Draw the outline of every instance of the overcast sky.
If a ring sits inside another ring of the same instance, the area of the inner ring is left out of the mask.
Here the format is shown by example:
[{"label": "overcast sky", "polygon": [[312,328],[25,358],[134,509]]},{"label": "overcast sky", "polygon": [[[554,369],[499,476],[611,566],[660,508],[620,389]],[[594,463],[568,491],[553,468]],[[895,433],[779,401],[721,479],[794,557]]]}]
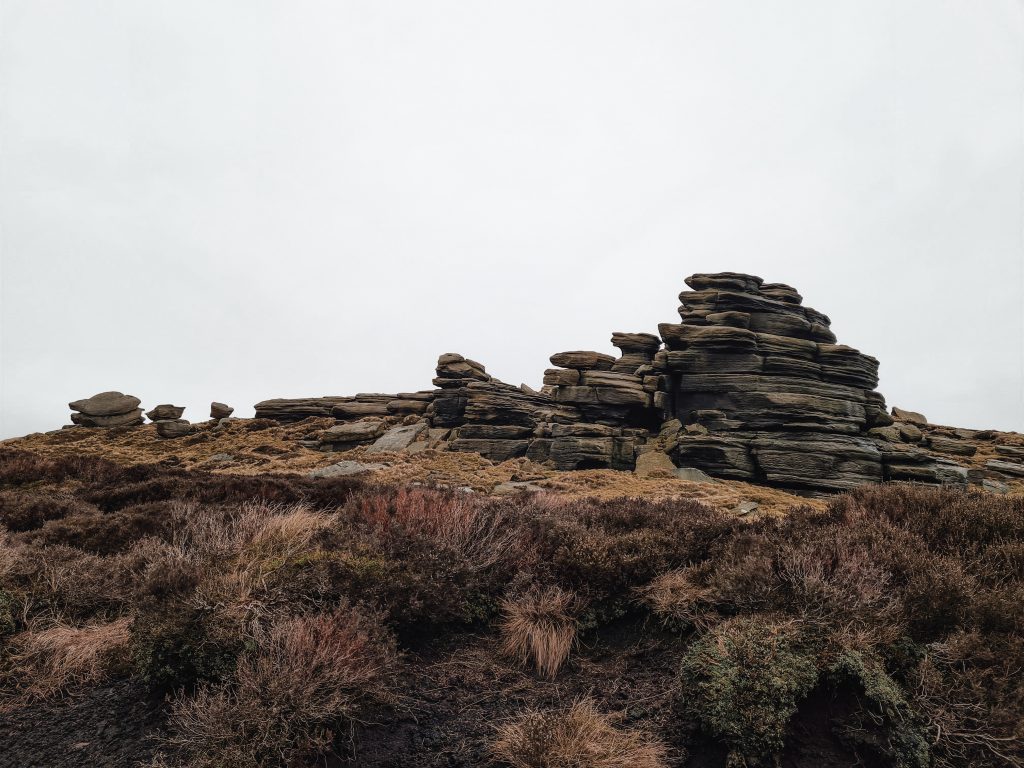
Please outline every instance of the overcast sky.
[{"label": "overcast sky", "polygon": [[684,276],[697,271],[741,270],[797,286],[808,304],[830,315],[839,339],[881,359],[881,389],[890,404],[922,411],[937,424],[1024,430],[1024,4],[1009,0],[654,2],[641,0],[396,2],[0,0],[0,274],[2,298],[0,438],[68,424],[67,401],[112,389],[188,407],[185,418],[206,419],[210,400],[226,400],[244,417],[261,398],[429,389],[437,354],[453,350],[478,360],[505,382],[538,385],[551,352],[579,348],[608,351],[611,331],[649,331],[674,320]]}]

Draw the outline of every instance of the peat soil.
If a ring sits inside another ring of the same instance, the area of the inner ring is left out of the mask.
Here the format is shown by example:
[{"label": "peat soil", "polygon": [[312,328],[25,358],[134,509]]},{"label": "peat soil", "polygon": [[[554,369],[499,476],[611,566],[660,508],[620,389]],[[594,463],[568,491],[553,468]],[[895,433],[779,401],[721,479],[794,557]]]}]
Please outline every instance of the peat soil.
[{"label": "peat soil", "polygon": [[[493,765],[487,749],[499,724],[528,709],[563,708],[579,697],[593,697],[603,710],[617,715],[621,726],[646,730],[666,742],[671,750],[669,764],[675,768],[725,768],[726,749],[708,739],[682,714],[673,683],[685,645],[675,636],[625,619],[586,637],[554,680],[546,680],[498,655],[494,636],[465,635],[436,638],[428,646],[407,652],[395,687],[396,703],[376,707],[360,722],[338,734],[335,753],[327,761],[328,768],[480,768]],[[76,691],[62,698],[30,704],[0,717],[0,768],[126,768],[148,764],[157,750],[157,738],[166,724],[167,704],[135,683],[122,679],[112,684]],[[832,736],[827,694],[813,695],[794,720],[790,747],[782,757],[781,768],[852,768],[866,764]]]},{"label": "peat soil", "polygon": [[25,705],[12,712],[0,714],[0,768],[126,768],[150,761],[155,751],[154,737],[164,720],[162,701],[151,697],[143,687],[127,679],[111,684],[73,692],[64,697]]},{"label": "peat soil", "polygon": [[[678,637],[649,626],[640,627],[634,622],[625,621],[607,626],[581,644],[554,681],[546,681],[498,656],[494,638],[481,638],[433,648],[407,658],[407,672],[400,682],[400,706],[379,710],[373,722],[361,724],[339,741],[337,754],[329,764],[333,768],[398,768],[406,765],[427,768],[478,768],[491,765],[488,749],[498,725],[526,709],[563,708],[579,697],[593,697],[604,711],[618,715],[621,726],[649,731],[671,747],[669,764],[675,768],[725,768],[727,749],[700,734],[696,725],[682,714],[674,683],[685,646]],[[823,691],[794,717],[792,744],[782,756],[781,768],[865,768],[866,762],[841,744],[832,733],[829,698]]]}]

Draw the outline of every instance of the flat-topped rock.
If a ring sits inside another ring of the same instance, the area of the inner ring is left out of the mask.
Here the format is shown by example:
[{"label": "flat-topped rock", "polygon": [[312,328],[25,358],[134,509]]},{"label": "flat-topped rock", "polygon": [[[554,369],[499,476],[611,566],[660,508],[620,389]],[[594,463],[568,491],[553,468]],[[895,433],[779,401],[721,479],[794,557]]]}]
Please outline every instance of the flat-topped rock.
[{"label": "flat-topped rock", "polygon": [[181,406],[175,406],[171,404],[162,404],[145,413],[151,421],[170,420],[180,419],[185,411],[185,407]]},{"label": "flat-topped rock", "polygon": [[732,290],[744,292],[754,292],[758,290],[763,282],[762,278],[742,273],[728,272],[720,272],[718,273],[697,273],[685,278],[686,285],[696,290],[714,289],[719,290]]},{"label": "flat-topped rock", "polygon": [[616,361],[613,356],[593,351],[566,351],[551,355],[550,360],[551,364],[557,367],[581,370],[610,370]]},{"label": "flat-topped rock", "polygon": [[69,403],[69,408],[88,416],[108,416],[119,415],[134,411],[141,404],[139,398],[116,391],[109,391],[100,393],[88,398]]}]

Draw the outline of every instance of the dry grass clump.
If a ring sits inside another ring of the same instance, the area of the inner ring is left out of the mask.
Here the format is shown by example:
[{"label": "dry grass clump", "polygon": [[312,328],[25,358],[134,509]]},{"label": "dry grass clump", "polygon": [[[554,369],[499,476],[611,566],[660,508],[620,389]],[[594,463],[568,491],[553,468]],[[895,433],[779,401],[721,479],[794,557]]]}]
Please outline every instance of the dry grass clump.
[{"label": "dry grass clump", "polygon": [[11,676],[19,693],[27,699],[39,699],[63,690],[73,684],[98,681],[104,677],[114,657],[125,649],[130,638],[128,618],[123,618],[107,623],[96,623],[78,627],[60,623],[44,629],[30,628],[17,636],[10,660]]},{"label": "dry grass clump", "polygon": [[241,768],[251,766],[291,766],[329,753],[336,729],[355,719],[362,703],[372,698],[386,698],[380,687],[395,659],[393,646],[374,621],[353,611],[342,609],[328,614],[298,617],[278,623],[252,653],[241,656],[233,682],[201,688],[194,697],[176,701],[170,718],[171,734],[168,743],[184,763],[194,768]]},{"label": "dry grass clump", "polygon": [[611,717],[599,711],[594,700],[584,699],[575,702],[565,711],[529,711],[499,727],[497,737],[492,746],[493,757],[512,768],[664,768],[667,764],[667,749],[663,744],[643,732],[618,728]]},{"label": "dry grass clump", "polygon": [[500,626],[501,640],[500,648],[503,654],[517,659],[522,663],[532,660],[538,671],[545,677],[553,678],[567,658],[575,641],[577,626],[575,615],[578,607],[578,599],[574,593],[555,587],[549,587],[544,589],[531,591],[517,598],[502,601],[503,618]]},{"label": "dry grass clump", "polygon": [[683,629],[693,628],[706,629],[715,623],[713,589],[696,584],[691,569],[681,568],[672,570],[657,577],[637,591],[641,601],[650,607],[653,612],[667,624]]}]

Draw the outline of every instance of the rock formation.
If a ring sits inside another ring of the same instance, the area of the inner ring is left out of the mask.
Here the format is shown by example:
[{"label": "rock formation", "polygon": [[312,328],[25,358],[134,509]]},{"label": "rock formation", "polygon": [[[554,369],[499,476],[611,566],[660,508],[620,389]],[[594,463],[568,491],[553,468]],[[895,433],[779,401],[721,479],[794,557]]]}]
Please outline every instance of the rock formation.
[{"label": "rock formation", "polygon": [[837,342],[827,315],[805,306],[795,288],[741,273],[692,274],[681,297],[680,322],[660,324],[660,334],[613,332],[610,343],[621,352],[617,358],[597,351],[570,351],[553,354],[540,391],[497,381],[480,363],[451,352],[438,358],[433,390],[401,394],[358,394],[354,396],[264,401],[256,405],[256,416],[290,423],[312,416],[331,416],[339,422],[311,444],[328,451],[372,443],[374,452],[437,449],[477,452],[495,461],[524,457],[562,469],[609,468],[632,469],[641,455],[641,473],[665,472],[670,462],[687,478],[723,477],[767,484],[809,493],[841,491],[870,481],[897,480],[961,485],[968,481],[994,485],[1024,469],[1013,454],[990,461],[985,470],[963,466],[977,449],[964,435],[932,428],[920,413],[895,409],[891,416],[877,387],[878,360]]},{"label": "rock formation", "polygon": [[139,406],[141,402],[138,398],[115,391],[99,393],[89,398],[68,403],[72,412],[71,419],[74,424],[89,427],[111,427],[134,426],[143,424],[142,410]]}]

